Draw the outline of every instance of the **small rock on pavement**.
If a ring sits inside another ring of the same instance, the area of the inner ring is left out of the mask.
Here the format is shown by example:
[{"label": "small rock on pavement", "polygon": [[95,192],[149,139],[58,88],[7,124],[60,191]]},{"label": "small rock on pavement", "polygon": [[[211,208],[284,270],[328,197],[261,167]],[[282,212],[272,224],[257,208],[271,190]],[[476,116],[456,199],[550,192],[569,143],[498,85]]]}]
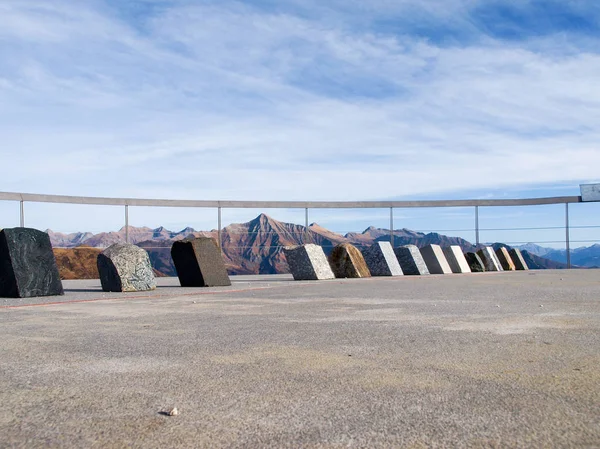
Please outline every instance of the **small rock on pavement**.
[{"label": "small rock on pavement", "polygon": [[167,410],[166,414],[169,416],[177,416],[179,413],[178,409],[175,407],[172,408]]}]

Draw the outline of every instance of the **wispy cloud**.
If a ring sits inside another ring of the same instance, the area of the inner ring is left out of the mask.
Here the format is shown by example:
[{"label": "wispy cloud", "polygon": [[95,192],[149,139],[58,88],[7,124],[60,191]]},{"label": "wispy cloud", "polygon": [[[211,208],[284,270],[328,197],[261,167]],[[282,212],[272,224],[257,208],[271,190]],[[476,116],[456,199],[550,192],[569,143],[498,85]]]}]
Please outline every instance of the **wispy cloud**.
[{"label": "wispy cloud", "polygon": [[238,199],[372,199],[427,194],[447,195],[451,191],[571,183],[596,178],[600,159],[600,93],[596,88],[600,57],[597,52],[599,7],[584,1],[562,2],[494,2],[470,0],[410,1],[220,1],[130,1],[9,0],[0,6],[0,155],[11,167],[3,175],[2,190],[114,196]]}]

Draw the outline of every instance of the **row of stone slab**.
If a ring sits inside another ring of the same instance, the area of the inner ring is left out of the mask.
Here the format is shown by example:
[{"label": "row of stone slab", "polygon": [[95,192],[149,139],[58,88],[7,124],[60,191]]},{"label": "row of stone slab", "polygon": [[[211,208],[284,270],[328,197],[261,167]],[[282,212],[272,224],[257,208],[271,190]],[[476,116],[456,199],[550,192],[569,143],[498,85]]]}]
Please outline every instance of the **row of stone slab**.
[{"label": "row of stone slab", "polygon": [[[27,297],[63,295],[64,291],[48,234],[39,230],[28,228],[12,228],[0,230],[0,297],[23,298]],[[143,248],[130,244],[118,243],[111,246],[98,255],[97,265],[103,291],[118,292],[146,291],[156,289],[155,277],[148,254]],[[231,285],[221,253],[215,240],[211,238],[202,237],[175,242],[172,246],[171,254],[181,285],[185,287],[225,286]]]},{"label": "row of stone slab", "polygon": [[378,242],[362,251],[352,245],[345,243],[335,247],[327,259],[321,246],[309,244],[284,248],[284,253],[294,280],[320,280],[338,278],[357,278],[377,276],[423,275],[512,270],[529,270],[527,265],[518,249],[507,250],[504,246],[495,251],[487,246],[474,253],[463,254],[462,249],[456,245],[442,248],[438,245],[428,245],[420,249],[414,245],[409,245],[393,248],[389,242]]}]

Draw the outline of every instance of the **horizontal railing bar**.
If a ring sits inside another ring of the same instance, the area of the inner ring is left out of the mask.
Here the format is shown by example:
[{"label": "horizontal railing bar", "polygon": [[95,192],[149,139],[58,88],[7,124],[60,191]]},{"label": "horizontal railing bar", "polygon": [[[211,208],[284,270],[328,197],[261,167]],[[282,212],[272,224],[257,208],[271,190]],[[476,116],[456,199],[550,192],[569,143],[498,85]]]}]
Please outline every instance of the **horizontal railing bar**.
[{"label": "horizontal railing bar", "polygon": [[287,208],[291,209],[296,208],[334,209],[345,208],[391,208],[445,207],[498,206],[519,206],[576,203],[582,202],[581,196],[570,196],[539,198],[513,199],[486,199],[452,200],[395,201],[356,201],[352,202],[336,201],[226,201],[192,200],[150,199],[93,197],[36,194],[9,192],[0,192],[0,200],[72,204],[123,206],[175,207],[214,208],[218,207],[227,208]]}]

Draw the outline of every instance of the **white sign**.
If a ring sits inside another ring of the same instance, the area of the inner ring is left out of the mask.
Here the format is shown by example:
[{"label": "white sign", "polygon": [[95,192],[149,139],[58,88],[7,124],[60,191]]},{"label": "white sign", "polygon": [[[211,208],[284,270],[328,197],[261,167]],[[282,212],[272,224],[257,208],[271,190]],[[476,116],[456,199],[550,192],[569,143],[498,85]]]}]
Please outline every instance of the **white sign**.
[{"label": "white sign", "polygon": [[600,201],[600,184],[582,184],[580,186],[582,201],[585,202],[596,201]]}]

